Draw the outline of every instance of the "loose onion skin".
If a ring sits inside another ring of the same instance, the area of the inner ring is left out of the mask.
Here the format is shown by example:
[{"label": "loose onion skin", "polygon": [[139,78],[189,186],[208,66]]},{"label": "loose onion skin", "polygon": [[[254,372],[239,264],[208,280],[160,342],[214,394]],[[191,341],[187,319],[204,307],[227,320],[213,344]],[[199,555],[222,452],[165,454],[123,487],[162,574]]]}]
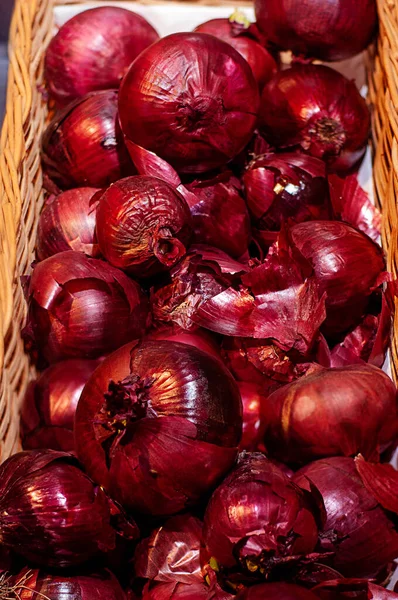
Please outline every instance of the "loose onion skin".
[{"label": "loose onion skin", "polygon": [[88,258],[77,252],[70,251],[57,254],[37,264],[33,270],[28,289],[29,315],[25,335],[50,364],[66,358],[96,358],[106,354],[130,340],[141,336],[149,324],[149,304],[138,284],[116,269],[100,260]]},{"label": "loose onion skin", "polygon": [[338,0],[309,0],[304,7],[293,0],[255,0],[255,9],[257,24],[268,40],[285,50],[291,50],[295,53],[327,61],[335,61],[349,58],[363,51],[371,41],[376,31],[377,19],[376,2],[372,0],[345,0],[343,4]]},{"label": "loose onion skin", "polygon": [[73,429],[75,412],[82,391],[87,381],[98,365],[99,361],[77,360],[72,359],[53,365],[45,370],[38,379],[30,384],[27,391],[21,413],[21,432],[22,442],[24,450],[43,448],[74,452],[74,438]]},{"label": "loose onion skin", "polygon": [[327,519],[320,537],[319,545],[324,551],[333,552],[332,565],[347,577],[373,577],[398,555],[398,534],[393,521],[364,485],[356,469],[354,460],[350,458],[332,457],[314,462],[299,470],[294,477],[294,482],[308,490],[312,482],[322,495],[326,510]]},{"label": "loose onion skin", "polygon": [[93,91],[118,87],[122,78],[132,61],[147,47],[160,38],[154,28],[141,16],[131,11],[116,7],[104,6],[85,11],[75,16],[65,23],[51,41],[46,52],[45,61],[45,76],[50,96],[60,105],[64,105]]},{"label": "loose onion skin", "polygon": [[233,16],[229,19],[219,18],[208,21],[196,27],[194,31],[198,33],[204,33],[212,35],[228,43],[238,51],[248,63],[258,84],[260,92],[264,86],[277,72],[277,65],[274,58],[267,50],[251,37],[248,31],[242,26],[234,22]]},{"label": "loose onion skin", "polygon": [[360,95],[354,83],[333,69],[322,65],[296,65],[288,69],[280,72],[265,86],[262,94],[260,110],[260,126],[268,142],[281,149],[296,147],[315,157],[325,160],[329,171],[344,174],[355,166],[363,157],[366,149],[370,128],[370,114],[365,101]]},{"label": "loose onion skin", "polygon": [[317,596],[311,591],[297,585],[281,582],[270,583],[253,586],[243,591],[236,596],[236,600],[319,600]]},{"label": "loose onion skin", "polygon": [[248,64],[236,50],[224,42],[206,34],[194,33],[177,33],[165,37],[146,50],[134,61],[121,84],[119,98],[119,110],[121,126],[126,139],[153,152],[170,163],[179,173],[200,173],[222,166],[234,158],[248,143],[255,128],[259,103],[257,84]]},{"label": "loose onion skin", "polygon": [[183,197],[170,185],[158,178],[147,176],[135,176],[122,179],[110,186],[100,197],[97,212],[97,235],[100,248],[105,258],[113,265],[141,278],[150,276],[170,268],[184,255],[192,233],[192,223],[189,208]]},{"label": "loose onion skin", "polygon": [[96,203],[91,203],[92,198],[99,190],[95,188],[78,188],[64,192],[57,196],[48,200],[41,214],[38,226],[36,251],[38,260],[42,260],[60,252],[71,250],[82,252],[88,256],[95,258],[99,257],[100,253],[95,233],[96,217]]},{"label": "loose onion skin", "polygon": [[123,177],[134,173],[134,168],[124,143],[123,137],[118,121],[117,111],[118,93],[114,89],[90,94],[72,103],[54,117],[44,134],[42,141],[42,162],[45,173],[61,190],[76,187],[88,186],[102,188]]},{"label": "loose onion skin", "polygon": [[[196,503],[203,494],[209,491],[234,463],[240,438],[242,423],[242,409],[239,391],[232,377],[219,360],[191,346],[174,342],[145,341],[140,344],[128,344],[111,355],[100,365],[84,388],[76,413],[75,432],[78,455],[90,475],[128,509],[151,515],[170,515]],[[162,450],[167,444],[167,454]]]},{"label": "loose onion skin", "polygon": [[397,437],[397,413],[396,390],[394,383],[385,373],[376,367],[364,364],[335,369],[325,369],[302,378],[275,391],[269,398],[264,408],[265,431],[264,440],[270,454],[283,462],[294,463],[304,463],[317,458],[339,455],[344,456],[354,456],[360,452],[368,458],[378,453],[379,447],[387,444]]}]

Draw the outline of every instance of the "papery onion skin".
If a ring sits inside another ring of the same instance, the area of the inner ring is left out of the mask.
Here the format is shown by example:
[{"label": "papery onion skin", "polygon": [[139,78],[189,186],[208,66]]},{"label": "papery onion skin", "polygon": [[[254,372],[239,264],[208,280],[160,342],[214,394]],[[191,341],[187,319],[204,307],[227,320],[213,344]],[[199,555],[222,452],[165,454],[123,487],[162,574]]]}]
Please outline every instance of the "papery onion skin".
[{"label": "papery onion skin", "polygon": [[322,600],[343,600],[346,598],[356,598],[359,600],[367,600],[371,598],[373,600],[394,600],[398,599],[398,595],[390,590],[375,584],[365,579],[341,579],[337,580],[326,581],[316,586],[312,591]]},{"label": "papery onion skin", "polygon": [[210,332],[203,329],[198,329],[194,331],[186,331],[177,327],[165,327],[149,332],[145,339],[179,342],[193,346],[207,353],[220,360],[221,358],[220,349]]},{"label": "papery onion skin", "polygon": [[316,279],[320,290],[326,293],[326,303],[327,317],[323,327],[326,337],[335,338],[357,324],[365,314],[370,294],[381,282],[380,278],[385,268],[385,263],[381,247],[373,242],[369,237],[345,223],[321,221],[314,221],[294,225],[290,230],[290,239],[293,244],[313,266]]},{"label": "papery onion skin", "polygon": [[283,582],[277,582],[257,585],[246,589],[241,592],[236,596],[236,600],[318,600],[318,597],[311,591],[300,586]]},{"label": "papery onion skin", "polygon": [[119,583],[114,575],[109,571],[105,570],[94,573],[90,571],[69,575],[65,575],[50,573],[43,570],[31,569],[26,568],[17,575],[12,578],[10,582],[14,588],[17,598],[21,600],[35,600],[38,598],[44,598],[47,600],[95,600],[101,597],[107,600],[126,600],[126,597]]},{"label": "papery onion skin", "polygon": [[72,103],[55,116],[44,133],[42,140],[42,161],[44,173],[62,190],[75,187],[83,187],[87,186],[101,188],[125,176],[133,174],[135,170],[125,146],[122,133],[118,121],[117,105],[118,101],[118,93],[114,89],[100,92],[94,92]]},{"label": "papery onion skin", "polygon": [[[197,502],[202,495],[210,491],[234,463],[241,435],[242,409],[239,390],[231,375],[218,359],[191,346],[174,342],[145,341],[140,344],[128,344],[105,359],[85,386],[76,413],[75,432],[78,455],[90,475],[126,508],[142,513],[156,515],[171,515]],[[162,452],[166,443],[168,452]]]},{"label": "papery onion skin", "polygon": [[333,552],[332,565],[346,577],[373,577],[398,555],[398,535],[393,521],[364,486],[356,470],[354,459],[341,457],[331,457],[314,462],[299,470],[294,477],[294,481],[303,488],[309,489],[310,482],[317,487],[323,498],[326,510],[327,519],[320,537],[320,545],[323,550]]},{"label": "papery onion skin", "polygon": [[67,567],[80,565],[101,551],[113,549],[115,543],[115,533],[110,524],[110,512],[107,499],[103,491],[98,487],[81,471],[76,462],[69,454],[48,450],[34,450],[15,454],[0,466],[0,535],[2,544],[11,548],[33,563],[48,567]]},{"label": "papery onion skin", "polygon": [[198,244],[205,244],[219,248],[234,258],[239,258],[247,251],[250,239],[250,222],[247,207],[241,192],[239,180],[230,173],[226,172],[210,180],[200,180],[185,186],[197,196],[197,202],[189,202],[191,213],[193,218],[194,236],[194,242]]},{"label": "papery onion skin", "polygon": [[265,84],[274,76],[277,71],[277,65],[275,60],[268,50],[262,46],[255,40],[250,37],[250,34],[243,29],[238,35],[234,33],[235,24],[232,17],[229,19],[219,18],[208,21],[197,26],[194,31],[198,33],[206,33],[214,36],[228,43],[236,49],[250,65],[251,69],[261,91]]},{"label": "papery onion skin", "polygon": [[264,87],[260,108],[260,127],[268,142],[279,149],[296,147],[315,157],[325,160],[329,172],[345,173],[354,167],[364,156],[370,131],[370,114],[365,101],[360,95],[354,83],[333,69],[322,65],[296,65],[279,73]]},{"label": "papery onion skin", "polygon": [[[134,61],[121,84],[119,98],[119,110],[121,127],[126,138],[167,160],[180,173],[200,173],[225,165],[237,155],[250,140],[256,124],[259,101],[257,85],[249,66],[236,50],[224,42],[206,34],[192,33],[176,33],[163,38],[146,50]],[[185,84],[189,72],[189,87]]]},{"label": "papery onion skin", "polygon": [[122,78],[132,61],[148,46],[157,40],[159,36],[153,27],[142,17],[134,12],[117,7],[105,6],[84,11],[70,19],[61,27],[48,46],[45,58],[45,76],[50,96],[55,99],[58,105],[64,105],[93,91],[118,87]]},{"label": "papery onion skin", "polygon": [[326,3],[322,0],[310,0],[304,7],[296,4],[294,0],[255,0],[255,9],[257,24],[268,40],[285,50],[292,50],[294,53],[327,61],[335,61],[349,58],[363,51],[371,41],[376,32],[377,20],[376,2],[372,0],[345,0],[343,4],[338,0],[330,0]]},{"label": "papery onion skin", "polygon": [[96,358],[106,354],[130,340],[140,337],[148,326],[150,317],[147,299],[136,282],[130,279],[120,271],[99,260],[88,258],[77,252],[69,251],[54,255],[36,265],[32,274],[28,290],[29,314],[27,337],[31,336],[40,353],[50,363],[69,358]]},{"label": "papery onion skin", "polygon": [[49,199],[45,205],[41,214],[38,225],[36,251],[38,260],[42,260],[60,252],[71,250],[82,252],[88,256],[98,258],[100,254],[95,232],[96,218],[96,203],[91,203],[92,198],[100,190],[97,188],[78,188],[61,193],[56,197]]},{"label": "papery onion skin", "polygon": [[214,558],[219,566],[228,569],[238,566],[248,574],[265,578],[270,576],[280,560],[286,560],[289,556],[311,553],[315,547],[318,535],[317,523],[308,497],[275,465],[266,459],[264,455],[255,453],[242,456],[237,466],[214,492],[207,507],[204,520],[203,540],[210,556]]},{"label": "papery onion skin", "polygon": [[265,431],[264,440],[270,454],[283,462],[294,463],[302,463],[328,456],[354,456],[360,452],[369,458],[378,453],[379,447],[387,444],[397,437],[397,406],[395,385],[385,373],[376,367],[365,365],[354,365],[336,369],[324,369],[300,379],[275,391],[264,406]]},{"label": "papery onion skin", "polygon": [[122,179],[110,186],[101,196],[97,210],[97,235],[100,249],[107,260],[114,266],[125,270],[138,277],[146,277],[170,268],[184,255],[192,233],[192,222],[188,205],[179,193],[167,183],[155,177],[143,176],[135,176]]},{"label": "papery onion skin", "polygon": [[74,452],[74,438],[73,429],[76,407],[85,384],[100,362],[93,360],[75,360],[71,359],[48,367],[35,381],[31,382],[27,390],[21,412],[21,437],[24,450],[46,448],[70,452]]}]

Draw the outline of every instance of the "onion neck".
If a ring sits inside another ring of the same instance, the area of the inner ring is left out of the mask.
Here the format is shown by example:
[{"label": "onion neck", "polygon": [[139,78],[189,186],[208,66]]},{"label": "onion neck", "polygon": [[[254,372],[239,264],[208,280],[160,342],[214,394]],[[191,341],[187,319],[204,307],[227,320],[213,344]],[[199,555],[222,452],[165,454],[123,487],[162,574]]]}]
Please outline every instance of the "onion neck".
[{"label": "onion neck", "polygon": [[311,122],[308,131],[308,138],[306,142],[306,149],[310,150],[311,154],[319,158],[323,158],[325,156],[335,156],[339,155],[346,141],[346,135],[342,126],[337,120],[327,116],[316,116]]},{"label": "onion neck", "polygon": [[153,252],[160,263],[168,267],[172,266],[181,258],[185,255],[186,249],[184,245],[181,241],[174,237],[170,229],[168,228],[161,228],[154,237]]},{"label": "onion neck", "polygon": [[136,375],[130,375],[118,382],[110,381],[107,392],[104,394],[105,402],[104,410],[106,411],[109,425],[116,431],[124,430],[130,424],[143,418],[156,416],[155,411],[151,408],[150,403],[149,391],[153,381],[152,377],[143,379]]}]

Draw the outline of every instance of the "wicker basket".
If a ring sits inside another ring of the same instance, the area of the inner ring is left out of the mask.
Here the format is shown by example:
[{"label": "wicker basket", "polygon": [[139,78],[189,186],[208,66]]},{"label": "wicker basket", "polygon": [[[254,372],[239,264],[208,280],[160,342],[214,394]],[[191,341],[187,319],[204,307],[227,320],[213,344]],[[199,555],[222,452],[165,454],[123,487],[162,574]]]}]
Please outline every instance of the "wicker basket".
[{"label": "wicker basket", "polygon": [[[10,63],[6,114],[0,141],[0,195],[1,203],[0,226],[0,368],[2,372],[0,386],[0,461],[18,448],[19,407],[28,382],[34,373],[24,352],[20,332],[26,316],[26,309],[20,279],[21,275],[27,273],[34,256],[36,226],[43,201],[42,180],[38,141],[46,124],[47,110],[41,91],[43,84],[43,53],[53,33],[53,7],[57,0],[16,0],[10,33]],[[367,62],[370,86],[370,100],[374,108],[373,125],[375,156],[375,183],[378,201],[383,211],[383,242],[388,258],[389,269],[396,275],[398,268],[396,191],[398,187],[398,55],[395,51],[398,32],[398,3],[394,0],[379,0],[380,32],[376,50],[370,54]],[[398,377],[398,336],[394,335],[392,346],[393,374]],[[231,0],[194,0],[199,4],[232,4]],[[143,4],[158,4],[163,0],[136,0]],[[84,3],[76,0],[62,0],[62,4]],[[249,4],[246,0],[239,0],[239,5]],[[398,310],[395,329],[398,333]]]}]

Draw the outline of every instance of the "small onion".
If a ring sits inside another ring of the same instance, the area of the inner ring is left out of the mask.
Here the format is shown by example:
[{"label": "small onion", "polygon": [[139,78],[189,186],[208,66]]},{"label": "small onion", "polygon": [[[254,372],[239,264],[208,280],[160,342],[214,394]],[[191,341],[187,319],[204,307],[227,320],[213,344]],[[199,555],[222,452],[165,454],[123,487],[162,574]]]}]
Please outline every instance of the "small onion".
[{"label": "small onion", "polygon": [[346,173],[361,160],[365,152],[370,129],[370,114],[365,101],[360,95],[354,83],[333,69],[322,65],[296,65],[277,74],[264,88],[261,101],[260,114],[261,128],[267,140],[273,145],[279,148],[300,147],[309,154],[325,160],[330,172]]},{"label": "small onion", "polygon": [[135,176],[122,179],[110,186],[100,197],[97,212],[97,235],[100,248],[104,256],[113,266],[124,269],[139,277],[146,277],[171,267],[184,255],[191,235],[192,225],[189,208],[184,199],[172,186],[158,178],[146,176]]},{"label": "small onion", "polygon": [[324,369],[300,379],[275,391],[268,399],[265,405],[263,414],[266,425],[264,439],[269,453],[285,463],[301,463],[323,457],[339,455],[346,456],[355,456],[359,451],[367,457],[373,456],[380,446],[385,446],[395,438],[398,431],[396,389],[391,379],[382,370],[366,364],[333,369]]},{"label": "small onion", "polygon": [[256,585],[243,591],[236,596],[236,600],[319,600],[317,596],[311,591],[297,585],[281,582]]},{"label": "small onion", "polygon": [[91,203],[92,198],[99,190],[95,188],[77,188],[62,193],[55,197],[50,198],[45,205],[39,220],[37,235],[37,246],[36,250],[38,259],[42,260],[60,252],[71,250],[82,252],[87,255],[94,258],[99,257],[100,253],[95,234],[96,216],[96,202]]},{"label": "small onion", "polygon": [[295,53],[327,61],[333,61],[347,59],[363,51],[371,41],[376,31],[377,19],[376,0],[326,0],[310,0],[304,5],[299,5],[293,0],[255,0],[255,12],[258,25],[268,40],[272,42],[282,49],[291,50]]},{"label": "small onion", "polygon": [[313,483],[322,495],[326,510],[327,519],[320,536],[320,545],[323,550],[334,553],[331,559],[334,567],[348,577],[373,577],[398,555],[398,534],[394,522],[364,485],[356,469],[354,460],[350,458],[334,457],[316,461],[299,470],[294,477],[294,482],[308,490]]},{"label": "small onion", "polygon": [[25,332],[26,339],[30,339],[47,361],[51,363],[68,358],[96,358],[109,352],[125,343],[142,335],[149,323],[149,308],[147,299],[136,282],[130,279],[121,272],[100,260],[88,258],[77,252],[69,251],[57,254],[36,265],[31,276],[28,290],[29,312],[28,324]]},{"label": "small onion", "polygon": [[196,181],[186,186],[196,197],[196,201],[187,199],[193,219],[194,235],[194,241],[198,244],[206,244],[219,248],[234,258],[239,258],[247,251],[250,238],[250,225],[247,207],[241,193],[241,187],[238,180],[229,171],[209,180]]},{"label": "small onion", "polygon": [[194,32],[201,33],[206,33],[214,36],[228,43],[238,51],[248,63],[258,84],[260,92],[264,86],[273,76],[277,71],[277,65],[272,55],[251,36],[250,31],[250,22],[246,20],[243,14],[236,11],[229,19],[225,18],[214,19],[201,24],[195,28]]},{"label": "small onion", "polygon": [[42,162],[45,173],[61,190],[80,186],[103,187],[123,177],[134,173],[134,168],[124,143],[118,120],[117,106],[118,94],[116,90],[110,90],[92,93],[79,100],[75,101],[55,116],[45,132],[42,141]]},{"label": "small onion", "polygon": [[81,12],[65,23],[51,41],[46,52],[45,61],[45,75],[49,92],[59,105],[64,105],[93,91],[118,87],[122,78],[132,61],[148,46],[160,38],[154,28],[141,16],[131,11],[116,7],[104,6]]},{"label": "small onion", "polygon": [[292,562],[298,562],[298,555],[306,555],[314,550],[318,536],[317,518],[312,497],[297,486],[275,465],[269,461],[261,454],[243,454],[238,465],[216,490],[213,494],[207,507],[204,520],[203,538],[209,555],[216,561],[218,568],[229,569],[239,568],[245,573],[254,577],[266,578],[272,576],[272,571],[279,566],[289,566],[289,556]]},{"label": "small onion", "polygon": [[128,344],[105,359],[84,388],[76,413],[75,430],[78,455],[90,475],[128,509],[152,515],[171,515],[197,502],[202,495],[210,491],[234,463],[241,435],[242,411],[239,390],[231,375],[221,362],[210,355],[189,345],[175,342],[146,341],[139,344]]},{"label": "small onion", "polygon": [[119,99],[119,108],[121,127],[126,138],[165,159],[179,172],[201,173],[224,165],[237,155],[250,140],[256,124],[259,101],[257,85],[249,66],[239,53],[228,44],[212,36],[198,33],[176,33],[163,38],[141,53],[131,66],[121,85]]},{"label": "small onion", "polygon": [[76,407],[85,384],[99,363],[95,361],[71,359],[53,365],[45,370],[38,379],[30,384],[27,391],[21,413],[21,432],[22,442],[24,450],[42,448],[74,452],[74,438],[73,429]]}]

